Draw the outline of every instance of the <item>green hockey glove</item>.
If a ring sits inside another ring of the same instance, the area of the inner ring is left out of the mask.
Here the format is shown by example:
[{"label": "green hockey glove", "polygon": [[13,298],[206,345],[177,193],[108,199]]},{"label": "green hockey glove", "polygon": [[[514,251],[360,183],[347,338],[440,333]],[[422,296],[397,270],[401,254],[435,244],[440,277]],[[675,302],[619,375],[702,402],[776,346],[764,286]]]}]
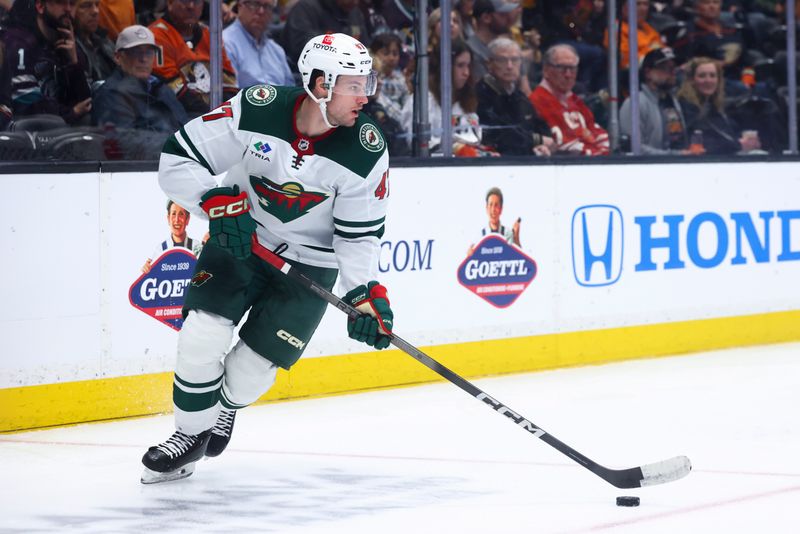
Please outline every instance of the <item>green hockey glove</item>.
[{"label": "green hockey glove", "polygon": [[362,313],[357,319],[348,319],[348,334],[350,338],[363,342],[377,349],[384,349],[390,345],[390,337],[393,326],[393,313],[390,306],[386,288],[375,281],[371,281],[366,285],[361,285],[350,291],[342,299]]},{"label": "green hockey glove", "polygon": [[208,214],[210,242],[228,251],[239,259],[244,259],[250,256],[251,252],[252,235],[256,229],[256,224],[250,214],[250,204],[245,192],[240,193],[239,186],[229,187],[219,187],[211,189],[202,196],[200,206]]}]

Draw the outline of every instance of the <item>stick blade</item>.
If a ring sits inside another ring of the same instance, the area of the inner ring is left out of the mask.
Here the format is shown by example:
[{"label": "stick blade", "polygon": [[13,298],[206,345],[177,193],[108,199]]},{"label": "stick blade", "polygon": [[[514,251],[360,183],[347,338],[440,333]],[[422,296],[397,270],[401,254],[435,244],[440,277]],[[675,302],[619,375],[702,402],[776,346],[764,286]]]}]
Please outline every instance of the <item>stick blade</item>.
[{"label": "stick blade", "polygon": [[643,477],[640,484],[642,487],[647,486],[659,485],[680,479],[688,475],[692,468],[689,458],[685,456],[677,456],[667,460],[645,465],[641,467]]}]

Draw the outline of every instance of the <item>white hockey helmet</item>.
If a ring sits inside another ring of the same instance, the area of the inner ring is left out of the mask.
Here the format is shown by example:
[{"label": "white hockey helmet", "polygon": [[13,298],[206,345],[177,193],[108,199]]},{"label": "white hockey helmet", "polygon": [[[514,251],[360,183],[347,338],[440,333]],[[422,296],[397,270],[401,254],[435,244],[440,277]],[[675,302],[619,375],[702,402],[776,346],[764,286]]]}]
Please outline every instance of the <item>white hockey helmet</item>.
[{"label": "white hockey helmet", "polygon": [[[338,33],[319,35],[309,40],[304,47],[298,59],[298,69],[302,77],[303,86],[311,98],[319,104],[325,123],[332,127],[327,121],[326,103],[331,100],[338,76],[342,75],[365,76],[366,80],[361,95],[370,96],[375,93],[377,86],[377,75],[372,68],[372,59],[367,48],[356,39],[346,34]],[[309,86],[314,69],[322,72],[324,87],[330,90],[325,98],[318,98],[314,96]]]}]

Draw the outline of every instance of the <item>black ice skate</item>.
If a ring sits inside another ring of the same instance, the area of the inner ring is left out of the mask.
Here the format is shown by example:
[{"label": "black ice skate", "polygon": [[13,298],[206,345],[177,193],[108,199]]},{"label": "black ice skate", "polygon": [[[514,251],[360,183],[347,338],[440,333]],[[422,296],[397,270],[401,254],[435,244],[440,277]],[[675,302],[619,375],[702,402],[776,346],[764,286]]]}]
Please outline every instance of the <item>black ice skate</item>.
[{"label": "black ice skate", "polygon": [[227,446],[231,438],[236,414],[236,410],[229,410],[222,408],[214,427],[211,430],[211,436],[205,452],[205,457],[215,457],[221,454]]},{"label": "black ice skate", "polygon": [[144,484],[149,484],[181,479],[189,476],[193,473],[196,461],[203,457],[212,432],[208,430],[196,435],[187,435],[177,430],[166,442],[149,448],[141,460],[145,467],[140,481]]}]

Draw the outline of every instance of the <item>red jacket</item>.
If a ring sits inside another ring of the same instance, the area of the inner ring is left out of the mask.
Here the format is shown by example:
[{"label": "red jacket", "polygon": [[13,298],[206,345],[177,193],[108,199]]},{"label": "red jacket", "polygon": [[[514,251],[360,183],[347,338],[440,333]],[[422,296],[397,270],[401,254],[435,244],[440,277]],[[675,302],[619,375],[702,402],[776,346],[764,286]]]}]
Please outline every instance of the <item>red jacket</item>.
[{"label": "red jacket", "polygon": [[554,139],[559,151],[577,153],[584,155],[609,155],[609,140],[607,131],[596,123],[592,112],[579,97],[571,93],[565,104],[560,101],[549,91],[539,84],[529,97],[538,115],[550,126]]}]

